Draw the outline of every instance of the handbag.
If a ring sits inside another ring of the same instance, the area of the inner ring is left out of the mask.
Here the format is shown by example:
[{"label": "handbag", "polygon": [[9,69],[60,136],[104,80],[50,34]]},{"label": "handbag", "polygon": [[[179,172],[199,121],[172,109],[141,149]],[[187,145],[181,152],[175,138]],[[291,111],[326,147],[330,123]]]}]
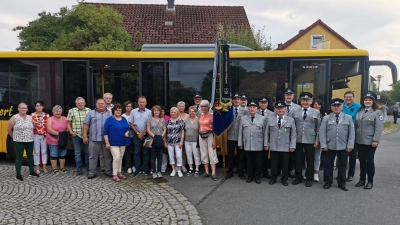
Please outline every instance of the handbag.
[{"label": "handbag", "polygon": [[204,139],[208,138],[211,133],[211,131],[206,131],[208,132],[201,132],[199,133],[202,139]]},{"label": "handbag", "polygon": [[148,148],[152,148],[153,140],[154,139],[150,136],[149,136],[145,138],[143,145],[143,147]]}]

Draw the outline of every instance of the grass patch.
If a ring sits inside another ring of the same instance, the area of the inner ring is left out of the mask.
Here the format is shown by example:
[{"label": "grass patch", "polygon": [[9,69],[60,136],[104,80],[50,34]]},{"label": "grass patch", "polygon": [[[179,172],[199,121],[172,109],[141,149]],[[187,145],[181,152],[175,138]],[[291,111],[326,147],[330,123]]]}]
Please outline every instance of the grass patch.
[{"label": "grass patch", "polygon": [[397,124],[393,124],[392,122],[386,122],[384,123],[383,134],[387,134],[390,133],[395,132],[398,128]]}]

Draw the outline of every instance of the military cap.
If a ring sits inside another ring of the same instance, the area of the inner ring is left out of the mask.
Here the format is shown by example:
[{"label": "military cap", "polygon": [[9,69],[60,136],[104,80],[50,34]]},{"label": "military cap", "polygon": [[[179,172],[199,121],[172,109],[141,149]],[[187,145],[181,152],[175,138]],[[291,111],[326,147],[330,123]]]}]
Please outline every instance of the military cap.
[{"label": "military cap", "polygon": [[269,102],[269,98],[265,96],[263,96],[259,98],[259,102]]},{"label": "military cap", "polygon": [[243,92],[241,98],[244,99],[248,99],[247,95],[244,93]]},{"label": "military cap", "polygon": [[283,101],[277,101],[274,106],[275,108],[286,107],[286,103]]},{"label": "military cap", "polygon": [[257,107],[258,106],[256,101],[254,100],[252,100],[248,102],[247,106],[256,106]]},{"label": "military cap", "polygon": [[339,98],[335,98],[331,100],[331,106],[336,105],[341,105],[344,101],[344,100]]},{"label": "military cap", "polygon": [[295,94],[295,93],[294,89],[290,88],[286,88],[284,91],[284,94]]},{"label": "military cap", "polygon": [[198,98],[202,98],[201,94],[198,92],[197,91],[194,97],[194,99]]},{"label": "military cap", "polygon": [[313,96],[312,95],[310,92],[304,92],[300,94],[300,98],[303,99],[312,99]]},{"label": "military cap", "polygon": [[237,92],[236,91],[232,97],[232,99],[238,98],[242,98],[242,94]]},{"label": "military cap", "polygon": [[373,92],[372,91],[368,91],[364,96],[364,100],[366,98],[371,98],[372,100],[376,100],[377,99],[377,95]]}]

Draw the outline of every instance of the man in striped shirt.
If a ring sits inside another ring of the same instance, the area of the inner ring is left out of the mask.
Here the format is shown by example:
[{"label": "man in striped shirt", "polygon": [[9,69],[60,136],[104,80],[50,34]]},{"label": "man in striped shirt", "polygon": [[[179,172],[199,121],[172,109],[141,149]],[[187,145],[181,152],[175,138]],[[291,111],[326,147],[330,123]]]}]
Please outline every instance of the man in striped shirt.
[{"label": "man in striped shirt", "polygon": [[105,174],[110,177],[112,177],[112,159],[111,152],[106,148],[106,144],[104,140],[103,132],[106,119],[112,116],[111,110],[106,110],[106,104],[103,98],[99,98],[96,103],[96,108],[88,113],[85,118],[83,128],[83,142],[90,145],[88,147],[90,156],[89,159],[89,172],[88,179],[92,179],[96,177],[97,171],[97,164],[99,156],[101,151],[103,152],[104,158]]},{"label": "man in striped shirt", "polygon": [[90,109],[84,106],[86,103],[84,98],[78,97],[75,101],[76,107],[69,110],[67,118],[68,122],[68,131],[72,137],[72,141],[74,146],[74,151],[76,166],[76,175],[83,175],[82,168],[83,164],[81,155],[82,147],[84,152],[85,158],[85,163],[87,171],[89,171],[89,160],[88,145],[83,143],[82,129],[84,120]]}]

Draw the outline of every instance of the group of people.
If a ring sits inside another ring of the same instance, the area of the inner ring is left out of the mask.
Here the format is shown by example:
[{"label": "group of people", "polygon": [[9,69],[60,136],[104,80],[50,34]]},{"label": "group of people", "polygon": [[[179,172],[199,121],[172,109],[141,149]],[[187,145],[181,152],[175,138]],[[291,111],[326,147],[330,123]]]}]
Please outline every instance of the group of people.
[{"label": "group of people", "polygon": [[[193,97],[195,105],[188,108],[188,115],[185,111],[186,106],[185,102],[178,102],[177,107],[170,108],[170,116],[165,115],[165,109],[161,106],[155,105],[151,109],[146,108],[147,102],[144,96],[139,97],[137,108],[130,102],[112,105],[112,93],[105,93],[103,98],[97,99],[95,109],[91,110],[85,106],[85,99],[78,97],[75,102],[77,106],[69,110],[67,117],[62,116],[62,107],[57,105],[53,107],[53,117],[43,112],[44,101],[35,101],[35,113],[27,115],[28,106],[22,102],[18,107],[18,113],[10,119],[7,131],[13,139],[16,152],[16,167],[17,179],[22,180],[21,169],[23,151],[26,150],[30,172],[29,176],[39,176],[40,172],[47,173],[47,145],[49,149],[52,173],[66,172],[65,163],[68,135],[71,135],[74,148],[77,175],[83,175],[82,169],[85,164],[89,179],[96,178],[99,163],[102,172],[116,182],[127,178],[122,174],[122,161],[124,157],[128,173],[138,176],[141,172],[154,178],[162,178],[168,163],[173,167],[170,176],[182,176],[186,172],[188,176],[199,176],[199,168],[202,163],[206,172],[200,177],[217,180],[216,167],[218,160],[216,149],[216,138],[212,131],[213,117],[210,103],[198,93]],[[228,164],[227,179],[233,178],[235,164],[239,178],[251,182],[261,183],[261,176],[270,179],[269,184],[275,184],[279,175],[283,185],[287,186],[289,177],[294,178],[293,185],[301,184],[305,179],[305,186],[310,187],[314,182],[319,182],[319,171],[322,152],[325,156],[324,179],[324,188],[329,189],[333,182],[333,171],[336,156],[338,172],[337,181],[340,188],[347,191],[346,182],[353,181],[357,155],[360,161],[360,179],[356,186],[371,189],[373,185],[374,169],[374,155],[380,139],[383,127],[383,116],[376,103],[377,97],[375,93],[369,91],[364,96],[362,105],[354,102],[354,92],[345,92],[344,99],[331,99],[331,112],[328,116],[324,111],[322,101],[318,99],[313,100],[312,93],[304,92],[300,94],[300,105],[293,103],[294,89],[286,88],[284,94],[284,101],[277,101],[274,105],[274,113],[267,108],[270,100],[266,95],[256,100],[248,100],[244,93],[235,93],[232,98],[234,120],[228,131]],[[349,158],[349,170],[346,178],[347,159]],[[306,161],[306,170],[303,176],[303,162]],[[83,152],[85,162],[81,161]],[[43,168],[39,167],[41,158]]]},{"label": "group of people", "polygon": [[[377,98],[375,93],[368,91],[363,97],[362,105],[354,102],[354,93],[349,91],[344,94],[344,100],[337,98],[330,101],[331,112],[328,116],[322,108],[323,102],[317,98],[313,101],[312,93],[304,92],[300,94],[300,105],[294,103],[293,98],[295,93],[293,89],[287,88],[284,92],[284,101],[277,101],[274,105],[274,112],[267,109],[269,98],[265,97],[248,101],[247,108],[241,105],[243,96],[239,93],[235,93],[232,99],[234,115],[234,120],[228,132],[228,179],[233,177],[234,159],[235,149],[237,154],[237,172],[240,178],[250,183],[254,180],[257,184],[261,184],[261,176],[270,179],[269,184],[274,185],[281,174],[281,182],[284,186],[288,186],[288,177],[295,178],[291,184],[297,185],[305,181],[305,187],[311,187],[314,181],[319,182],[318,173],[321,161],[321,152],[324,152],[324,188],[329,189],[333,183],[333,173],[336,156],[337,160],[338,175],[336,179],[339,187],[345,191],[349,190],[346,183],[353,180],[355,170],[357,154],[360,162],[360,181],[354,186],[372,189],[375,171],[374,162],[374,155],[382,134],[384,117],[376,102]],[[349,158],[349,169],[346,177],[347,162]],[[303,176],[303,166],[304,160],[306,169]],[[271,166],[271,175],[267,170]],[[244,172],[246,168],[247,178]]]}]

